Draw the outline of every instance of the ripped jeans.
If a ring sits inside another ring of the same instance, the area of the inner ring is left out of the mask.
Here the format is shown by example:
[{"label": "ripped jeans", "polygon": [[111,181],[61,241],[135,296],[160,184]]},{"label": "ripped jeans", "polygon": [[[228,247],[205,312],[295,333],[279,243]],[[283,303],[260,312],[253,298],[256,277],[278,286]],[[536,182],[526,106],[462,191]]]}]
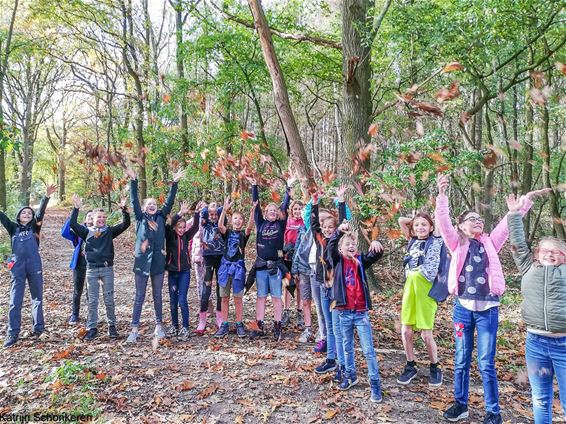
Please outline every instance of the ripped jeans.
[{"label": "ripped jeans", "polygon": [[552,424],[553,388],[553,382],[555,374],[558,382],[559,394],[563,412],[566,412],[566,337],[551,337],[535,334],[528,332],[526,340],[526,359],[529,381],[531,386],[533,409],[535,424]]}]

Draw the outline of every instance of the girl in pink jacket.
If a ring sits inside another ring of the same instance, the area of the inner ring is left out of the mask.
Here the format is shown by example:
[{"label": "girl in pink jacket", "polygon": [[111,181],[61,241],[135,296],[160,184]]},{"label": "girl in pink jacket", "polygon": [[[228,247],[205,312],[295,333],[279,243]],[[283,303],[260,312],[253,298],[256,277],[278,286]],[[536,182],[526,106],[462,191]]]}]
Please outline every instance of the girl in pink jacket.
[{"label": "girl in pink jacket", "polygon": [[[499,405],[497,377],[495,370],[495,362],[499,298],[505,292],[505,281],[498,253],[507,239],[509,234],[506,216],[497,224],[491,233],[484,233],[484,220],[475,211],[467,210],[457,217],[457,227],[453,227],[449,213],[449,203],[446,191],[450,183],[446,174],[438,177],[439,194],[436,200],[436,225],[452,257],[448,277],[448,286],[450,293],[456,296],[453,318],[455,330],[454,393],[455,402],[444,414],[444,418],[453,422],[465,419],[468,415],[468,393],[470,368],[474,342],[474,333],[477,329],[478,364],[483,384],[486,413],[484,424],[498,424],[502,422]],[[532,205],[531,197],[535,196],[536,192],[526,194],[521,213],[526,214]]]}]

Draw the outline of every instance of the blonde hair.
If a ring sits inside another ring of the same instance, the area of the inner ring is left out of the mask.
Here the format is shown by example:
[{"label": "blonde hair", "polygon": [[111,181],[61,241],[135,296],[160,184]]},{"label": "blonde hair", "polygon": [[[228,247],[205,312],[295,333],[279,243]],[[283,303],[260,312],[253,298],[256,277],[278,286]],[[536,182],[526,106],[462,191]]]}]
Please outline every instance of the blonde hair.
[{"label": "blonde hair", "polygon": [[547,236],[549,237],[545,237],[541,238],[534,252],[535,258],[538,258],[539,252],[541,247],[543,243],[553,244],[556,248],[562,252],[562,254],[566,256],[566,242],[562,240],[555,237],[553,237]]}]

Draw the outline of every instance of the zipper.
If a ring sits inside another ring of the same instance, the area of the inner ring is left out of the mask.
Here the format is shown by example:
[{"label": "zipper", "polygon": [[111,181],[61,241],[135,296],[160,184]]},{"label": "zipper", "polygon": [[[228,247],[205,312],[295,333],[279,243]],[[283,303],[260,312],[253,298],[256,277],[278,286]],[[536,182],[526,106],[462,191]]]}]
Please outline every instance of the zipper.
[{"label": "zipper", "polygon": [[545,330],[549,332],[548,326],[547,305],[547,272],[549,267],[545,265],[544,286],[544,299],[543,310],[544,314]]}]

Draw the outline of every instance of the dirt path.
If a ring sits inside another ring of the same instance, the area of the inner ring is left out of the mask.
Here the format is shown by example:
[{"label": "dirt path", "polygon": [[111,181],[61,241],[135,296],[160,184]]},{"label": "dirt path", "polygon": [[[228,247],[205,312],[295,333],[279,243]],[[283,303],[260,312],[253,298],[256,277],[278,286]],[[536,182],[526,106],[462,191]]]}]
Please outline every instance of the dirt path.
[{"label": "dirt path", "polygon": [[[114,341],[105,336],[106,325],[99,326],[100,337],[90,344],[76,338],[78,328],[66,325],[71,307],[72,290],[71,273],[67,266],[72,253],[71,244],[60,237],[59,231],[66,217],[66,211],[49,210],[44,224],[41,251],[44,263],[45,285],[44,289],[46,332],[38,342],[23,338],[16,348],[0,351],[0,415],[12,413],[57,412],[94,414],[99,422],[220,422],[224,423],[287,422],[372,422],[427,423],[443,422],[438,416],[452,400],[452,328],[449,305],[441,305],[438,316],[438,343],[446,378],[443,387],[430,389],[425,376],[428,365],[422,343],[417,344],[421,361],[418,381],[408,387],[400,387],[395,380],[404,363],[402,345],[396,330],[400,299],[399,294],[376,296],[373,303],[379,307],[371,313],[378,350],[385,400],[380,406],[370,403],[366,368],[360,350],[356,350],[360,384],[348,392],[342,393],[332,386],[329,376],[317,376],[311,370],[324,359],[311,353],[311,347],[294,342],[300,333],[298,329],[287,331],[283,342],[241,340],[232,335],[219,341],[212,337],[213,330],[203,337],[191,337],[187,343],[167,342],[153,349],[151,335],[153,328],[151,295],[148,290],[142,316],[141,341],[133,347],[123,343],[128,332],[134,293],[132,268],[133,232],[129,231],[116,240],[116,312],[121,339]],[[498,367],[503,415],[507,423],[530,423],[529,393],[523,368],[523,330],[517,326],[517,303],[502,307]],[[470,423],[483,421],[483,392],[475,365],[470,390]],[[3,269],[0,273],[0,319],[4,331],[8,308],[9,276]],[[190,285],[189,301],[192,330],[195,326],[197,305],[194,284]],[[254,319],[255,292],[245,297],[245,321]],[[30,328],[31,321],[29,300],[26,296],[23,312],[22,332]],[[169,319],[168,294],[164,290],[164,318]],[[83,298],[81,318],[86,317],[86,304]]]}]

